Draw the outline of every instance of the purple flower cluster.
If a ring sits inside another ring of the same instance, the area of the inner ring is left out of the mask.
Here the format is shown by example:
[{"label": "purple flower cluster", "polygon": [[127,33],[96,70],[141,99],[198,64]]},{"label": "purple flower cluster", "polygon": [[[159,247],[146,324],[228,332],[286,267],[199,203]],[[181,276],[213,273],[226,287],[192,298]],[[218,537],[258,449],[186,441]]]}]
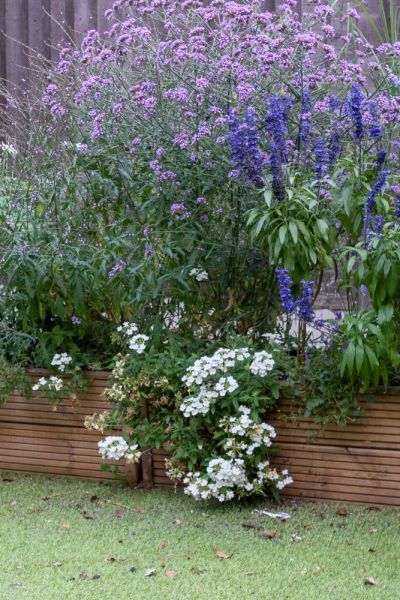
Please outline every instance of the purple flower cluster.
[{"label": "purple flower cluster", "polygon": [[322,179],[326,172],[328,167],[329,159],[329,155],[325,146],[324,140],[320,135],[316,141],[314,152],[315,158],[315,176],[317,180]]},{"label": "purple flower cluster", "polygon": [[296,302],[292,299],[291,288],[293,284],[293,281],[289,275],[287,269],[281,268],[276,268],[275,270],[278,282],[279,289],[279,293],[281,308],[284,313],[292,313],[296,308]]},{"label": "purple flower cluster", "polygon": [[303,146],[307,144],[310,135],[311,125],[311,91],[307,89],[303,93],[301,106],[299,135],[300,141]]},{"label": "purple flower cluster", "polygon": [[264,164],[264,158],[259,146],[260,135],[257,128],[258,124],[254,109],[250,106],[247,110],[242,124],[240,124],[236,116],[232,112],[229,116],[230,131],[227,137],[230,145],[232,162],[235,167],[241,174],[245,178],[255,183],[260,183]]},{"label": "purple flower cluster", "polygon": [[364,98],[360,84],[353,83],[350,91],[348,97],[348,102],[349,112],[353,123],[354,139],[360,142],[364,135],[364,129],[362,113],[362,107],[364,100]]},{"label": "purple flower cluster", "polygon": [[379,174],[376,182],[369,193],[365,203],[364,210],[364,233],[365,237],[366,237],[370,228],[373,212],[377,196],[379,195],[384,188],[386,184],[390,171],[386,169],[382,169]]},{"label": "purple flower cluster", "polygon": [[181,221],[184,220],[188,219],[190,215],[190,211],[186,208],[185,204],[181,202],[177,203],[175,203],[170,206],[170,213],[176,217],[176,219]]},{"label": "purple flower cluster", "polygon": [[122,259],[120,259],[112,268],[108,273],[108,276],[110,279],[114,277],[119,273],[122,272],[126,265],[125,261]]},{"label": "purple flower cluster", "polygon": [[281,268],[276,268],[275,271],[278,282],[280,302],[282,312],[286,314],[290,314],[297,312],[298,318],[306,322],[312,322],[314,318],[314,313],[312,309],[313,299],[313,281],[302,280],[302,295],[300,299],[295,302],[292,297],[291,288],[293,285],[293,281],[289,275],[287,269]]},{"label": "purple flower cluster", "polygon": [[272,174],[272,187],[275,197],[279,200],[283,200],[285,196],[285,189],[282,166],[287,160],[287,156],[286,139],[289,114],[292,104],[290,97],[286,96],[272,96],[268,102],[268,111],[265,122],[270,138],[270,163]]},{"label": "purple flower cluster", "polygon": [[313,299],[313,281],[302,280],[302,294],[301,298],[297,302],[298,315],[300,319],[306,322],[312,322],[314,317],[314,313],[312,309]]}]

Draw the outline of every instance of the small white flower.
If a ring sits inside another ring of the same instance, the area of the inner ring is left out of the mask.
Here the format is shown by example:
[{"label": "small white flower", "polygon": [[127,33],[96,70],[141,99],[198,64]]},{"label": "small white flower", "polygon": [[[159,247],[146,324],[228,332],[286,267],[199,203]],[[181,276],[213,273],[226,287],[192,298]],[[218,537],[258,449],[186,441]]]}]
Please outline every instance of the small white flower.
[{"label": "small white flower", "polygon": [[191,276],[195,277],[198,282],[200,282],[207,281],[209,277],[207,272],[199,268],[194,268],[189,272],[189,276]]}]

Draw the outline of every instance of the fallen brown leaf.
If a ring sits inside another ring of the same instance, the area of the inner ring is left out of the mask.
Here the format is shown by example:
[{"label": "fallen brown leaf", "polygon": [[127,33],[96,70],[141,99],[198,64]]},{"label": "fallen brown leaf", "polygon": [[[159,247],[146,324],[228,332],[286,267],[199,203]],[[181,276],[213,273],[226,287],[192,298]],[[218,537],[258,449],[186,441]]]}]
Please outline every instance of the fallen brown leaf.
[{"label": "fallen brown leaf", "polygon": [[260,533],[260,536],[266,539],[274,539],[276,536],[276,531],[274,530],[265,530]]},{"label": "fallen brown leaf", "polygon": [[198,575],[203,573],[204,571],[204,569],[201,569],[197,567],[192,567],[191,569],[191,573],[194,574]]},{"label": "fallen brown leaf", "polygon": [[246,576],[251,576],[255,574],[255,572],[253,571],[247,571],[249,572],[244,572],[243,575]]},{"label": "fallen brown leaf", "polygon": [[131,507],[131,509],[133,512],[140,513],[144,513],[145,511],[145,510],[144,506],[138,505]]},{"label": "fallen brown leaf", "polygon": [[219,558],[222,559],[226,560],[231,558],[233,554],[227,554],[222,551],[218,549],[214,549],[214,555]]},{"label": "fallen brown leaf", "polygon": [[370,553],[374,553],[377,551],[373,548],[369,548],[368,552]]},{"label": "fallen brown leaf", "polygon": [[100,575],[97,575],[89,576],[86,571],[84,571],[79,574],[79,579],[84,580],[96,580],[100,579]]},{"label": "fallen brown leaf", "polygon": [[303,538],[302,537],[295,534],[294,534],[290,536],[289,541],[292,542],[298,542],[302,541]]},{"label": "fallen brown leaf", "polygon": [[125,512],[122,510],[117,510],[114,514],[115,517],[118,518],[123,518],[125,516]]},{"label": "fallen brown leaf", "polygon": [[172,578],[176,577],[177,573],[175,570],[171,569],[172,570],[168,570],[165,572],[165,576],[171,578]]},{"label": "fallen brown leaf", "polygon": [[364,584],[367,585],[373,586],[378,585],[378,583],[375,579],[371,577],[367,577],[364,581]]},{"label": "fallen brown leaf", "polygon": [[156,569],[154,568],[151,568],[147,569],[144,575],[146,577],[148,577],[156,575]]},{"label": "fallen brown leaf", "polygon": [[347,508],[343,507],[337,509],[336,514],[340,516],[348,516],[348,512]]},{"label": "fallen brown leaf", "polygon": [[262,527],[259,523],[252,521],[244,521],[243,523],[242,521],[242,526],[246,528],[253,529],[261,529]]},{"label": "fallen brown leaf", "polygon": [[311,522],[309,522],[305,524],[304,527],[304,528],[308,530],[312,530],[313,528],[313,523]]},{"label": "fallen brown leaf", "polygon": [[167,545],[167,544],[163,542],[164,543],[160,543],[158,547],[160,549],[164,549]]},{"label": "fallen brown leaf", "polygon": [[97,504],[95,505],[99,505],[103,504],[103,502],[101,498],[96,495],[92,495],[90,499],[90,502]]},{"label": "fallen brown leaf", "polygon": [[171,524],[178,526],[182,525],[182,521],[179,519],[175,519],[171,521]]},{"label": "fallen brown leaf", "polygon": [[65,529],[69,529],[70,527],[69,523],[63,523],[62,525],[61,523],[61,528]]},{"label": "fallen brown leaf", "polygon": [[378,529],[376,528],[370,528],[369,531],[369,533],[373,533],[374,534],[378,532]]}]

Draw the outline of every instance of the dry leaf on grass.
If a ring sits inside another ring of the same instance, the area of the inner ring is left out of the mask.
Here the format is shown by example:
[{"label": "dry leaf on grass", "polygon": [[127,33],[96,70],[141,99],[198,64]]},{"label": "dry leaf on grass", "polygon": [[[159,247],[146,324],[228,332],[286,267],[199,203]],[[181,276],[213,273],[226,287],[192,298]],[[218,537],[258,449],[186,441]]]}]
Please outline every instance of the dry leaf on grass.
[{"label": "dry leaf on grass", "polygon": [[171,521],[171,524],[178,526],[182,525],[182,521],[179,519],[175,519]]},{"label": "dry leaf on grass", "polygon": [[70,527],[69,523],[63,523],[62,525],[61,523],[61,528],[64,529],[69,529]]},{"label": "dry leaf on grass", "polygon": [[347,508],[343,507],[337,509],[336,514],[340,516],[348,516],[348,512]]},{"label": "dry leaf on grass", "polygon": [[147,569],[144,575],[146,577],[148,577],[156,575],[156,569],[154,568],[151,568]]},{"label": "dry leaf on grass", "polygon": [[258,523],[253,521],[245,521],[241,523],[244,528],[253,529],[261,529],[262,527],[263,526]]},{"label": "dry leaf on grass", "polygon": [[172,570],[168,570],[165,572],[165,576],[169,578],[173,578],[176,577],[177,573],[175,570],[171,569]]},{"label": "dry leaf on grass", "polygon": [[274,539],[276,536],[276,531],[274,530],[265,530],[260,533],[260,535],[261,537],[267,539]]},{"label": "dry leaf on grass", "polygon": [[366,585],[373,586],[378,585],[378,583],[375,579],[371,577],[367,577],[364,581],[365,586]]},{"label": "dry leaf on grass", "polygon": [[218,549],[214,549],[214,555],[219,558],[225,560],[229,559],[231,558],[233,554],[227,554],[224,552]]}]

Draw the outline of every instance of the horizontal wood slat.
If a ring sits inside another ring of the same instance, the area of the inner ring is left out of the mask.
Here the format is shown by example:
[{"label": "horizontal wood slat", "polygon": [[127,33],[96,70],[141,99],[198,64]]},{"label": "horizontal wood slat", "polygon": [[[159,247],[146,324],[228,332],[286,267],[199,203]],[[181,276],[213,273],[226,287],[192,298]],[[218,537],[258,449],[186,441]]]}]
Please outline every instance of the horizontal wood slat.
[{"label": "horizontal wood slat", "polygon": [[[400,506],[400,388],[391,388],[388,394],[379,393],[375,398],[375,402],[362,401],[363,417],[343,427],[329,426],[322,430],[311,418],[300,417],[303,408],[298,400],[283,397],[278,408],[267,421],[276,427],[277,435],[274,446],[276,452],[271,454],[271,463],[279,468],[287,468],[294,479],[294,483],[283,490],[283,494],[289,497],[396,505]],[[165,459],[169,454],[162,449],[153,451],[154,485],[164,488],[174,486],[165,474]]]},{"label": "horizontal wood slat", "polygon": [[[100,467],[103,463],[113,465],[114,461],[103,461],[98,454],[98,442],[105,434],[86,430],[84,426],[85,417],[96,412],[101,412],[111,407],[103,398],[104,391],[108,385],[109,373],[104,372],[88,373],[89,382],[87,393],[80,394],[76,401],[65,399],[56,407],[49,404],[48,400],[36,393],[28,400],[15,391],[0,411],[0,470],[14,470],[74,476],[93,479],[111,479],[115,476],[110,472],[103,472]],[[30,372],[33,383],[38,377],[47,375],[46,371],[35,370]]]}]

